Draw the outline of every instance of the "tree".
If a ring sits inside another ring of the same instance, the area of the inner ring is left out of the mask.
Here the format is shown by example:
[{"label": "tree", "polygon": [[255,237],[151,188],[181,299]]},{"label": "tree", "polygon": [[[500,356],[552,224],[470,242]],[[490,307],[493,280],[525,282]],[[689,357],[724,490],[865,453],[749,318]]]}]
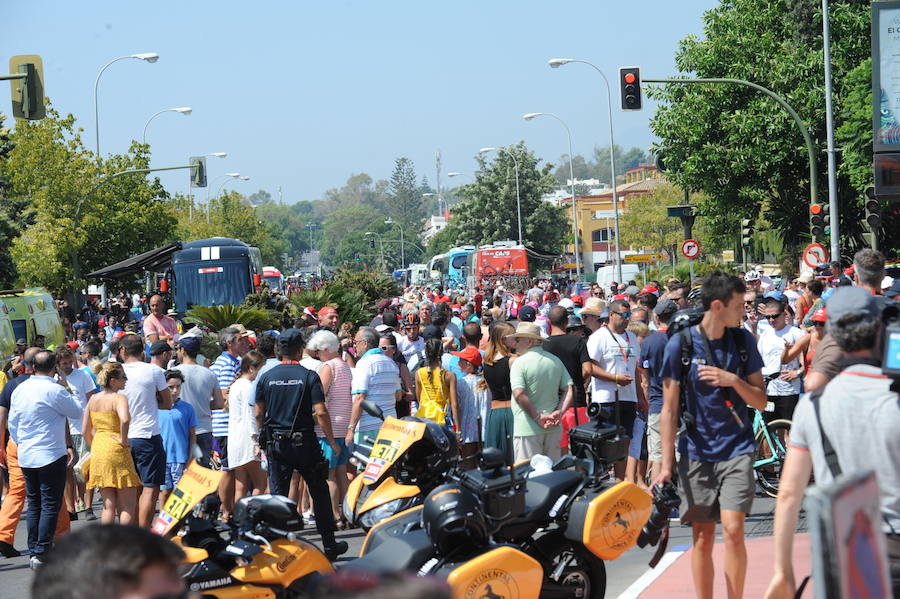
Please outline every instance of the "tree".
[{"label": "tree", "polygon": [[[680,244],[684,239],[680,218],[668,218],[666,206],[684,204],[683,190],[669,184],[664,184],[657,187],[650,193],[630,196],[627,201],[627,209],[620,218],[620,228],[621,242],[623,246],[654,253],[663,251],[671,252],[674,245]],[[712,251],[703,234],[702,216],[695,221],[693,235],[704,240],[704,250],[708,253]],[[694,194],[690,202],[697,203],[700,199],[699,194]]]},{"label": "tree", "polygon": [[[707,194],[700,207],[704,214],[715,215],[706,222],[715,233],[735,235],[740,218],[766,218],[792,248],[808,242],[809,175],[806,149],[798,129],[788,114],[769,97],[739,85],[670,85],[650,89],[650,95],[662,101],[650,125],[661,141],[653,147],[664,155],[674,183]],[[815,0],[761,3],[750,0],[730,0],[704,14],[704,38],[685,37],[676,56],[676,68],[693,77],[745,79],[771,89],[786,99],[807,125],[816,144],[815,155],[824,158],[825,124],[821,10]],[[864,186],[871,181],[871,106],[868,94],[870,86],[870,3],[859,0],[831,1],[832,60],[837,146],[852,148],[844,153],[838,181],[844,252],[850,252],[859,241],[859,207]],[[819,180],[825,182],[825,159],[818,161]],[[819,202],[825,200],[825,185],[820,186]]]},{"label": "tree", "polygon": [[19,122],[11,140],[17,144],[4,165],[4,175],[12,186],[9,197],[33,213],[33,218],[21,235],[12,242],[11,253],[16,263],[19,284],[45,287],[57,292],[82,286],[85,281],[76,279],[73,267],[73,256],[77,256],[83,274],[172,241],[176,230],[176,218],[167,194],[157,179],[149,179],[141,174],[127,175],[112,179],[95,188],[101,177],[131,169],[148,168],[146,145],[134,143],[127,154],[97,160],[84,148],[73,115],[62,118],[50,108],[47,118],[40,121]]},{"label": "tree", "polygon": [[518,145],[499,149],[492,162],[488,164],[482,154],[478,156],[479,166],[475,183],[459,188],[466,200],[454,207],[451,233],[441,236],[454,244],[483,244],[497,241],[518,239],[518,227],[515,164],[509,153],[514,154],[519,166],[519,180],[523,241],[525,245],[543,254],[559,255],[569,225],[563,208],[541,200],[543,196],[556,187],[551,165],[538,166],[539,161],[521,141]]},{"label": "tree", "polygon": [[27,209],[27,201],[23,199],[15,200],[10,192],[12,185],[4,176],[5,166],[15,145],[10,136],[10,130],[3,126],[5,115],[0,111],[0,236],[5,242],[0,249],[0,288],[6,289],[13,286],[17,277],[15,263],[10,252],[11,242],[20,235],[23,229],[30,223],[31,213]]},{"label": "tree", "polygon": [[423,202],[420,186],[416,185],[416,174],[412,161],[404,157],[395,159],[395,166],[390,179],[387,192],[390,205],[390,210],[389,214],[394,221],[399,223],[406,230],[412,229],[417,231],[421,229],[421,222],[424,217]]},{"label": "tree", "polygon": [[[594,146],[592,162],[577,154],[573,162],[573,171],[576,179],[597,179],[602,183],[610,184],[610,173],[609,150],[608,146]],[[627,169],[632,168],[641,163],[649,162],[650,158],[642,149],[634,147],[623,153],[622,147],[615,145],[616,171],[617,177],[621,177]],[[561,166],[556,169],[555,175],[560,185],[566,185],[569,178],[569,168],[568,157],[560,157]]]}]

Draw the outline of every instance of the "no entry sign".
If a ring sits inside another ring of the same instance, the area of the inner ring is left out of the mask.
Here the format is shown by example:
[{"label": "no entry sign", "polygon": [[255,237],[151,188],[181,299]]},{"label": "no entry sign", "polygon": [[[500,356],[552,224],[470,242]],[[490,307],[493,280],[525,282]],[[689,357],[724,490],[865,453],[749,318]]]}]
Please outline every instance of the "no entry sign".
[{"label": "no entry sign", "polygon": [[822,245],[818,243],[812,243],[805,248],[803,252],[803,260],[805,264],[811,268],[814,268],[821,264],[829,261],[829,255],[827,249]]},{"label": "no entry sign", "polygon": [[681,250],[683,256],[689,259],[694,259],[698,257],[700,253],[700,244],[697,240],[691,239],[687,239],[682,243]]}]

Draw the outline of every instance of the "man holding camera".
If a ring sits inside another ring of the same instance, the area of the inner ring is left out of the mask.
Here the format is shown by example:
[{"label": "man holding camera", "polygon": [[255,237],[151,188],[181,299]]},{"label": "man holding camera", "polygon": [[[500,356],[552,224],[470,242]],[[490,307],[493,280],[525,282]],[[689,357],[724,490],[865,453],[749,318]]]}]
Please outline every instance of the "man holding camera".
[{"label": "man holding camera", "polygon": [[327,485],[328,463],[324,458],[313,425],[318,423],[336,455],[341,451],[335,441],[320,379],[317,374],[300,365],[305,344],[300,329],[291,328],[280,334],[278,342],[282,362],[258,378],[255,401],[257,422],[260,433],[259,446],[265,448],[269,463],[270,491],[287,497],[293,471],[297,470],[307,484],[316,516],[316,526],[321,536],[325,554],[332,561],[349,549],[346,542],[335,540],[335,524],[331,514],[331,502]]},{"label": "man holding camera", "polygon": [[654,484],[663,484],[671,480],[675,466],[675,436],[680,415],[686,428],[680,436],[678,471],[681,521],[693,525],[692,573],[697,597],[708,598],[713,596],[714,567],[712,558],[717,520],[721,520],[725,547],[725,575],[729,598],[742,597],[747,565],[747,556],[744,538],[744,521],[752,506],[755,488],[753,465],[756,448],[748,405],[763,411],[767,402],[761,370],[763,363],[752,334],[741,327],[746,286],[738,277],[717,270],[704,279],[700,293],[704,314],[700,324],[687,330],[687,340],[681,332],[673,334],[666,346],[663,368],[663,403],[660,421],[662,449],[662,468]]},{"label": "man holding camera", "polygon": [[829,484],[835,479],[825,449],[824,438],[828,439],[837,459],[838,471],[847,473],[874,470],[877,474],[884,530],[886,534],[894,596],[900,596],[900,434],[900,405],[897,392],[892,389],[893,381],[883,373],[874,350],[883,330],[879,302],[869,290],[859,287],[841,287],[836,290],[826,303],[828,330],[845,357],[839,374],[828,382],[818,399],[818,410],[814,406],[811,393],[802,397],[794,413],[788,452],[781,476],[775,515],[775,573],[766,596],[771,599],[794,597],[795,591],[792,557],[793,536],[805,491],[813,472],[817,484]]}]

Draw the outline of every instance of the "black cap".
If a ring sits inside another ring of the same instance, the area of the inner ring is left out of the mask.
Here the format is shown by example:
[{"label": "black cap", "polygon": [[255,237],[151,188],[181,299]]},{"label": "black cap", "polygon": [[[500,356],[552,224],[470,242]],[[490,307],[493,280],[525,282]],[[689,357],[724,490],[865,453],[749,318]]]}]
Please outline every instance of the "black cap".
[{"label": "black cap", "polygon": [[679,310],[677,303],[672,300],[668,299],[661,299],[659,301],[654,309],[654,313],[658,316],[665,316],[671,314],[673,314]]},{"label": "black cap", "polygon": [[582,327],[584,327],[584,324],[582,320],[579,316],[569,315],[568,318],[568,322],[566,328],[567,330]]},{"label": "black cap", "polygon": [[161,340],[157,340],[151,344],[149,352],[151,356],[156,356],[161,355],[167,352],[172,351],[172,347],[165,341]]},{"label": "black cap", "polygon": [[427,340],[431,338],[435,338],[439,339],[442,338],[442,332],[440,328],[435,325],[429,325],[425,327],[422,333],[423,340]]},{"label": "black cap", "polygon": [[525,305],[518,310],[518,321],[535,322],[537,314],[535,308],[529,305]]},{"label": "black cap", "polygon": [[282,351],[290,351],[295,350],[304,346],[303,334],[301,330],[295,328],[291,328],[282,332],[278,338],[278,344]]}]

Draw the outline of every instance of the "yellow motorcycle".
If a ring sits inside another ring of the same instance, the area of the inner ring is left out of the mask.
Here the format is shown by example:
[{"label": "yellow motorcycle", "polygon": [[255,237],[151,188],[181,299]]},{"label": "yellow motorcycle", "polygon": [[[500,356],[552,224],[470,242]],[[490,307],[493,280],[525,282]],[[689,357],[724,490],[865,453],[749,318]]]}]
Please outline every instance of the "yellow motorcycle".
[{"label": "yellow motorcycle", "polygon": [[559,459],[550,472],[523,478],[518,467],[511,466],[500,452],[490,447],[482,451],[480,469],[455,473],[452,481],[433,490],[422,505],[380,522],[368,533],[359,558],[344,567],[380,573],[404,571],[444,578],[459,599],[502,597],[506,599],[603,599],[606,585],[605,561],[613,560],[648,536],[642,533],[652,509],[649,495],[631,483],[608,481],[608,466],[626,455],[629,437],[619,425],[610,425],[596,409],[592,411],[593,421],[573,428],[569,436],[573,454]]},{"label": "yellow motorcycle", "polygon": [[302,528],[296,504],[285,497],[276,495],[262,495],[243,497],[235,503],[230,524],[216,521],[219,501],[213,494],[223,473],[203,468],[193,462],[185,471],[153,525],[152,531],[170,538],[184,550],[186,558],[181,571],[189,590],[200,593],[203,599],[284,599],[306,597],[322,576],[333,573],[334,569],[325,555],[314,545],[298,537],[295,532]]},{"label": "yellow motorcycle", "polygon": [[351,524],[368,530],[386,518],[422,503],[425,495],[432,489],[445,481],[447,474],[458,462],[458,449],[455,437],[434,422],[416,417],[385,418],[380,408],[373,402],[366,400],[361,405],[372,416],[381,419],[383,423],[367,457],[357,452],[357,456],[365,461],[364,471],[351,482],[342,505],[343,516]]}]

